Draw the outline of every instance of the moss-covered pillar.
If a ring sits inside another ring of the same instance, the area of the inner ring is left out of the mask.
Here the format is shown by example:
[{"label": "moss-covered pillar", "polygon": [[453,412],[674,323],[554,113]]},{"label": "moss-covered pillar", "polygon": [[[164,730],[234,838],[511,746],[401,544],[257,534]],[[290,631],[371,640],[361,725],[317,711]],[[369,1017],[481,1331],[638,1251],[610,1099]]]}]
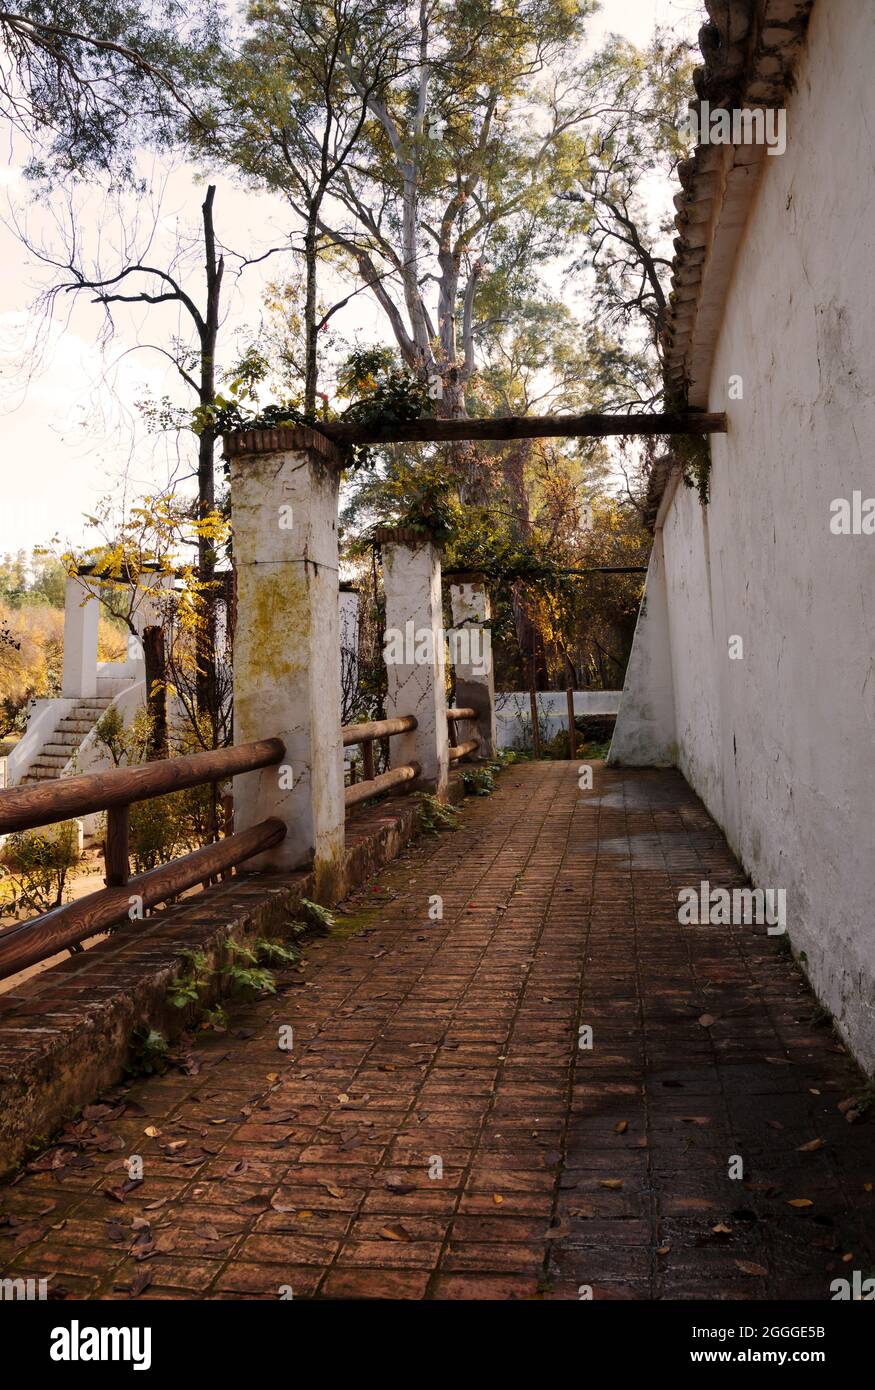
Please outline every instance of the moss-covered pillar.
[{"label": "moss-covered pillar", "polygon": [[[497,747],[494,678],[489,621],[491,614],[490,596],[484,581],[473,577],[469,582],[454,582],[450,587],[453,628],[449,641],[450,657],[455,669],[455,700],[457,707],[474,708],[477,712],[477,732],[480,738],[478,758],[487,759],[494,757]],[[471,736],[465,731],[459,737],[466,738]]]},{"label": "moss-covered pillar", "polygon": [[391,767],[417,762],[421,765],[420,784],[442,798],[446,796],[449,764],[448,759],[445,640],[442,611],[440,554],[430,537],[406,528],[383,528],[376,533],[382,551],[385,598],[385,631],[384,658],[387,669],[386,715],[390,718],[413,714],[417,720],[417,729],[390,739],[390,763]]},{"label": "moss-covered pillar", "polygon": [[341,741],[337,507],[340,460],[333,444],[306,427],[238,432],[225,438],[225,451],[229,460],[234,557],[237,576],[237,607],[234,643],[234,741],[237,745],[265,737],[281,737],[287,750],[282,764],[238,776],[234,783],[234,830],[243,830],[270,816],[286,822],[287,835],[279,845],[251,862],[256,869],[287,870],[313,863],[319,899],[334,902],[343,890],[344,815],[343,754]]}]

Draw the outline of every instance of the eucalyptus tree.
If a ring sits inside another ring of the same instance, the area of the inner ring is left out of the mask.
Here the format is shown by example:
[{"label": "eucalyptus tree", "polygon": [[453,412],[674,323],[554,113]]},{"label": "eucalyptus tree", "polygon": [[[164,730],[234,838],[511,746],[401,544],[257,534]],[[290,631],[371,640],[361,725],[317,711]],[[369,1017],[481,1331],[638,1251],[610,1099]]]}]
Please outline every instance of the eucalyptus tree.
[{"label": "eucalyptus tree", "polygon": [[199,73],[211,70],[223,25],[215,0],[58,0],[29,0],[24,4],[0,10],[0,113],[32,143],[28,171],[32,175],[62,180],[99,171],[131,179],[139,144],[168,143],[204,124],[198,106]]}]

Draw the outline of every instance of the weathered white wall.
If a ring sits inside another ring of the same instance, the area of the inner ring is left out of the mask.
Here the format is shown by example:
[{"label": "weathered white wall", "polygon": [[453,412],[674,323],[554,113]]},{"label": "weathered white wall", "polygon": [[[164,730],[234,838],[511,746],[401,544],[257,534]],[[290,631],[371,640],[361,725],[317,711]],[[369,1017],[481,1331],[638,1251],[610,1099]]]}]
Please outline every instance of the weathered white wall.
[{"label": "weathered white wall", "polygon": [[[711,381],[709,408],[729,413],[730,434],[712,439],[711,506],[703,510],[695,493],[679,487],[665,520],[663,533],[680,767],[720,824],[756,885],[787,888],[789,932],[822,999],[865,1066],[875,1067],[875,536],[834,536],[830,530],[830,502],[858,491],[875,497],[875,233],[872,138],[875,127],[875,5],[856,0],[816,4],[796,89],[788,105],[788,149],[782,157],[769,158],[734,274]],[[742,376],[744,400],[729,399],[729,377]],[[729,638],[743,638],[744,660],[729,660]]]},{"label": "weathered white wall", "polygon": [[661,531],[656,535],[651,554],[646,582],[608,760],[613,765],[642,766],[672,766],[677,760],[676,731],[668,605]]}]

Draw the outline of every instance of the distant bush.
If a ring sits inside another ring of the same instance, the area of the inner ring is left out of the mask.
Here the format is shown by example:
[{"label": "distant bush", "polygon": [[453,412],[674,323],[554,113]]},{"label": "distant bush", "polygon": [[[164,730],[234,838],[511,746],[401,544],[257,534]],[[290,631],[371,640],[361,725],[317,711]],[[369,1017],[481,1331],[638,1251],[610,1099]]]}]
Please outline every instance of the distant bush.
[{"label": "distant bush", "polygon": [[43,913],[61,905],[68,880],[80,868],[82,857],[79,848],[78,826],[76,821],[70,820],[58,824],[49,832],[25,831],[10,835],[0,853],[0,888],[5,898],[4,907],[12,913]]}]

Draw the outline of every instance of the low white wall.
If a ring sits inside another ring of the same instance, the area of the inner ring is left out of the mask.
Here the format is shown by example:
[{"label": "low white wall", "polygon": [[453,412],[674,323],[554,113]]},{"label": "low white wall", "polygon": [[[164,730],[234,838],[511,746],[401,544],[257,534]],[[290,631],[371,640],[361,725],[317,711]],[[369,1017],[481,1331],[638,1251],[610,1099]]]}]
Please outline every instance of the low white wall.
[{"label": "low white wall", "polygon": [[[709,409],[729,412],[730,433],[712,440],[711,504],[703,510],[695,493],[680,487],[667,513],[663,532],[679,766],[719,823],[756,886],[787,889],[788,930],[818,992],[864,1066],[875,1068],[875,536],[832,534],[830,505],[833,499],[875,496],[875,241],[871,133],[875,126],[875,6],[854,0],[816,4],[796,91],[789,101],[787,154],[769,159],[736,267],[711,381]],[[728,384],[733,375],[743,379],[743,400],[730,399]],[[743,641],[743,659],[729,659],[730,639]]]},{"label": "low white wall", "polygon": [[[505,692],[495,695],[495,707],[498,748],[503,749],[531,748],[531,713],[530,696],[527,692]],[[567,697],[565,691],[553,692],[538,692],[536,696],[540,729],[543,737],[548,740],[561,731],[567,731]],[[573,698],[575,716],[616,714],[620,703],[620,691],[576,691]]]},{"label": "low white wall", "polygon": [[27,727],[23,736],[8,755],[7,769],[9,787],[17,785],[26,774],[32,764],[63,718],[68,715],[76,703],[74,699],[64,698],[38,699],[31,702]]}]

